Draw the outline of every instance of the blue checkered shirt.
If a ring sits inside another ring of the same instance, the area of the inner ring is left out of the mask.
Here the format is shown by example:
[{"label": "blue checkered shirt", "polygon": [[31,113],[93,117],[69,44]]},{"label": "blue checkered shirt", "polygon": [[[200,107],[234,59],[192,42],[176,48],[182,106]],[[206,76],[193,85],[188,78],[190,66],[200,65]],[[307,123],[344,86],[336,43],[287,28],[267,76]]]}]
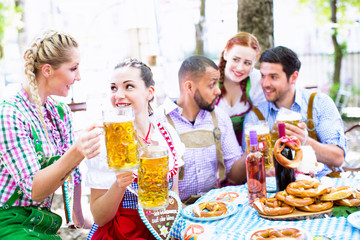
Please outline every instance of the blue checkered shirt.
[{"label": "blue checkered shirt", "polygon": [[[333,144],[338,146],[343,149],[344,153],[346,153],[347,143],[347,139],[344,133],[343,122],[339,113],[332,99],[327,95],[319,92],[315,97],[313,104],[313,119],[319,142],[327,144]],[[308,101],[312,92],[305,89],[296,89],[295,96],[295,100],[290,109],[291,110],[300,113],[303,121],[307,120]],[[261,112],[271,128],[274,126],[279,109],[271,102],[264,102],[257,107]],[[245,124],[249,122],[255,122],[259,121],[255,113],[252,110],[246,117],[244,123]],[[324,170],[318,173],[317,172],[317,177],[321,177],[331,172],[331,169],[327,166],[325,166]],[[246,146],[245,140],[243,140],[242,146]]]}]

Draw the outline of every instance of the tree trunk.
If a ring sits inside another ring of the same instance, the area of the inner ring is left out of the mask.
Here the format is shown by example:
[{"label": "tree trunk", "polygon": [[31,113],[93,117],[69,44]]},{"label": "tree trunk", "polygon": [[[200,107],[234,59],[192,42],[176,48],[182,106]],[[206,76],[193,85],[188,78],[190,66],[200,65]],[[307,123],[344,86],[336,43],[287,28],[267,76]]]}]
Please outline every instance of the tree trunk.
[{"label": "tree trunk", "polygon": [[[334,68],[333,81],[333,85],[338,86],[339,88],[340,82],[340,78],[341,66],[343,54],[343,50],[340,46],[337,40],[337,34],[338,32],[336,26],[333,29],[332,40],[334,48]],[[331,22],[335,24],[337,23],[337,19],[336,15],[337,11],[337,0],[330,0],[331,12]]]},{"label": "tree trunk", "polygon": [[205,22],[205,0],[201,0],[200,11],[200,16],[199,21],[195,26],[195,31],[196,29],[195,35],[196,33],[196,47],[194,53],[196,55],[204,55],[204,26],[203,26]]},{"label": "tree trunk", "polygon": [[266,50],[274,46],[274,38],[273,34],[274,30],[273,21],[273,0],[238,0],[238,31],[243,31],[251,33],[256,36],[260,44],[262,51]]}]

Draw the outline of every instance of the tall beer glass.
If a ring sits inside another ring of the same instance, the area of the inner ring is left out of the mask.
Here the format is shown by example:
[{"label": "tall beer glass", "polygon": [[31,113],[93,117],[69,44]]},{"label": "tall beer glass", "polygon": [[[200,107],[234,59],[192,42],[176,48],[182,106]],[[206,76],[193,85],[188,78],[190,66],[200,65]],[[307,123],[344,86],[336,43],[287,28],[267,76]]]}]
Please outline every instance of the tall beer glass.
[{"label": "tall beer glass", "polygon": [[162,209],[167,207],[169,203],[169,189],[167,176],[169,169],[169,156],[167,147],[161,146],[145,146],[140,148],[140,166],[138,170],[138,182],[139,186],[138,195],[138,200],[139,204],[142,208],[155,210]]},{"label": "tall beer glass", "polygon": [[278,123],[281,122],[290,124],[296,126],[300,123],[302,118],[300,113],[284,108],[280,108],[276,120],[272,129],[270,132],[271,138],[271,152],[273,152],[273,148],[275,144],[275,143],[279,137],[278,132]]},{"label": "tall beer glass", "polygon": [[248,154],[250,151],[250,147],[249,149],[250,143],[249,133],[252,129],[253,130],[257,132],[258,146],[258,151],[261,152],[264,157],[265,161],[265,169],[269,169],[273,167],[273,161],[270,142],[270,135],[268,123],[265,121],[260,121],[256,123],[247,123],[245,126],[245,138],[247,146],[247,150]]},{"label": "tall beer glass", "polygon": [[116,108],[109,110],[103,111],[103,121],[105,132],[105,137],[107,153],[107,159],[109,168],[118,171],[128,171],[136,169],[139,167],[140,163],[139,159],[138,144],[134,122],[134,112],[132,107],[126,107],[122,108]]}]

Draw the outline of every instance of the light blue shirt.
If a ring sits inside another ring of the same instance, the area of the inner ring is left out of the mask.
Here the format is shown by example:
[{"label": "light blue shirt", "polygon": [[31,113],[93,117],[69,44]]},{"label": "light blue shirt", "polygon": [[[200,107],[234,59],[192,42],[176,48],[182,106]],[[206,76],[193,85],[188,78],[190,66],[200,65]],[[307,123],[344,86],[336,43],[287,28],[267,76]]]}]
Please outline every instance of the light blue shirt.
[{"label": "light blue shirt", "polygon": [[[343,149],[344,155],[346,154],[347,140],[344,133],[343,122],[339,113],[333,101],[328,95],[321,93],[317,93],[314,100],[313,107],[313,119],[319,142],[327,144],[333,144],[338,146]],[[295,100],[290,109],[291,110],[300,113],[303,121],[307,120],[307,112],[309,99],[312,92],[305,89],[296,89],[295,96]],[[258,106],[259,109],[268,123],[270,128],[273,128],[279,109],[271,102],[266,101]],[[247,115],[244,121],[244,124],[251,122],[256,122],[260,120],[252,110]],[[322,176],[332,172],[326,165],[326,171],[322,171],[316,175],[322,174],[320,175]],[[247,146],[243,136],[243,149]]]}]

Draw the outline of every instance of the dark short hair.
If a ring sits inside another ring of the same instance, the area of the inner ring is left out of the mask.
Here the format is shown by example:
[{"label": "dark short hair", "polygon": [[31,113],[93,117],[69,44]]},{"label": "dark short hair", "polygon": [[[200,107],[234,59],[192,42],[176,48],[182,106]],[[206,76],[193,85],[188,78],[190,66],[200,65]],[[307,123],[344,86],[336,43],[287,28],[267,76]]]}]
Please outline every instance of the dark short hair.
[{"label": "dark short hair", "polygon": [[290,49],[282,46],[279,46],[274,48],[266,50],[261,56],[259,60],[261,64],[262,62],[275,63],[279,63],[283,66],[283,70],[286,74],[287,78],[289,79],[292,74],[296,71],[299,71],[301,66],[301,62],[298,57],[296,53]]},{"label": "dark short hair", "polygon": [[206,57],[198,55],[194,55],[187,58],[183,61],[179,70],[178,75],[179,80],[181,80],[185,78],[190,75],[196,75],[201,74],[205,72],[207,67],[211,67],[217,70],[218,70],[218,66],[210,59]]}]

